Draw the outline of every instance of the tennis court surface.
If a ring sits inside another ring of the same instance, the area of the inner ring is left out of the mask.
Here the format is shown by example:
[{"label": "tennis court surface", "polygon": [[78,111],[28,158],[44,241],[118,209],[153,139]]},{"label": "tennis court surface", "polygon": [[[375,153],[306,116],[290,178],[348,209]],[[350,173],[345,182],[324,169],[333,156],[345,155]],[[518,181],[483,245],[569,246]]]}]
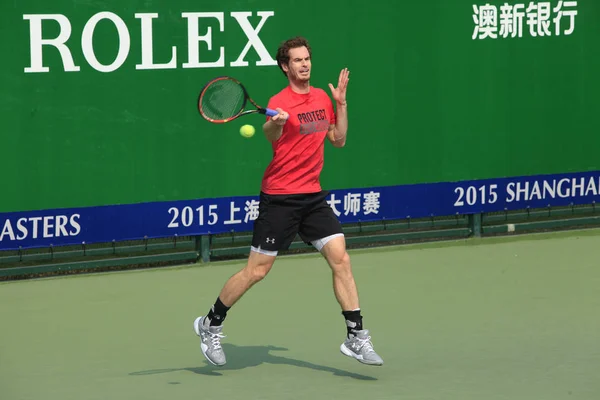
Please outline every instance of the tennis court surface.
[{"label": "tennis court surface", "polygon": [[209,399],[370,399],[509,400],[600,399],[600,230],[583,231],[351,251],[366,328],[371,330],[374,347],[386,362],[382,367],[364,366],[338,352],[346,328],[331,288],[331,273],[318,254],[279,258],[269,276],[252,289],[228,314],[223,343],[229,362],[224,368],[209,366],[202,356],[192,326],[193,319],[208,310],[225,280],[243,265],[243,261],[126,272],[85,275],[5,283],[0,284],[0,400],[27,399],[54,400]]}]

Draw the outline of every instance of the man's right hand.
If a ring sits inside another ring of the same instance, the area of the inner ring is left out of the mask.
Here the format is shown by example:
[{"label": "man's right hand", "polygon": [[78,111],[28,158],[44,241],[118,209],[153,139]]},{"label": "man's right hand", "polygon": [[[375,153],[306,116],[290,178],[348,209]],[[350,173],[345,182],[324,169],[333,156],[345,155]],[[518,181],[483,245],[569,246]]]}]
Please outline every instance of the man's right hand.
[{"label": "man's right hand", "polygon": [[271,116],[271,121],[278,125],[283,126],[287,120],[289,116],[289,114],[281,109],[282,108],[277,108],[274,110],[278,112],[278,114],[272,117]]}]

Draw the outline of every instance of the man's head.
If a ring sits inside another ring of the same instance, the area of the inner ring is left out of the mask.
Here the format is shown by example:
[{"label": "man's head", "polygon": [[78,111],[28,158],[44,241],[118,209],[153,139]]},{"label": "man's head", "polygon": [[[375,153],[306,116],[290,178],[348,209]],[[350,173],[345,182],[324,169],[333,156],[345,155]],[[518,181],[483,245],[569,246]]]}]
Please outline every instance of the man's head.
[{"label": "man's head", "polygon": [[283,72],[290,80],[301,81],[307,81],[310,79],[311,61],[311,49],[307,40],[302,37],[297,37],[284,41],[280,46],[277,53],[276,59],[279,66]]}]

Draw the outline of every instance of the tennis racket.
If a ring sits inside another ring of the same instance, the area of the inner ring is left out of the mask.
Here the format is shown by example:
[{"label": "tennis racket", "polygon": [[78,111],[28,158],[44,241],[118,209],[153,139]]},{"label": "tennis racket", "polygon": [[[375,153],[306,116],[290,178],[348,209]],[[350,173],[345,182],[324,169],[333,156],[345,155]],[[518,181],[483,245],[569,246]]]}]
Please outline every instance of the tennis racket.
[{"label": "tennis racket", "polygon": [[[244,86],[237,80],[231,77],[225,76],[221,76],[209,81],[202,89],[198,98],[198,109],[203,118],[212,123],[225,123],[236,119],[244,115],[257,113],[266,115],[271,117],[277,115],[277,111],[267,108],[260,107],[248,94]],[[248,101],[256,108],[245,110]]]}]

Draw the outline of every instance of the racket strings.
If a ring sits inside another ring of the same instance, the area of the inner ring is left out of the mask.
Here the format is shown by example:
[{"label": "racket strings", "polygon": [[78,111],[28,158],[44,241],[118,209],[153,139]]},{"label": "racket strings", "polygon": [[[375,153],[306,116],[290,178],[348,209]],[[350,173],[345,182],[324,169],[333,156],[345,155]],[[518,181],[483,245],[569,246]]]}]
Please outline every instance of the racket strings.
[{"label": "racket strings", "polygon": [[202,111],[208,118],[216,120],[223,120],[236,116],[244,107],[245,94],[243,88],[234,81],[227,79],[221,79],[210,84],[205,91],[201,101]]}]

